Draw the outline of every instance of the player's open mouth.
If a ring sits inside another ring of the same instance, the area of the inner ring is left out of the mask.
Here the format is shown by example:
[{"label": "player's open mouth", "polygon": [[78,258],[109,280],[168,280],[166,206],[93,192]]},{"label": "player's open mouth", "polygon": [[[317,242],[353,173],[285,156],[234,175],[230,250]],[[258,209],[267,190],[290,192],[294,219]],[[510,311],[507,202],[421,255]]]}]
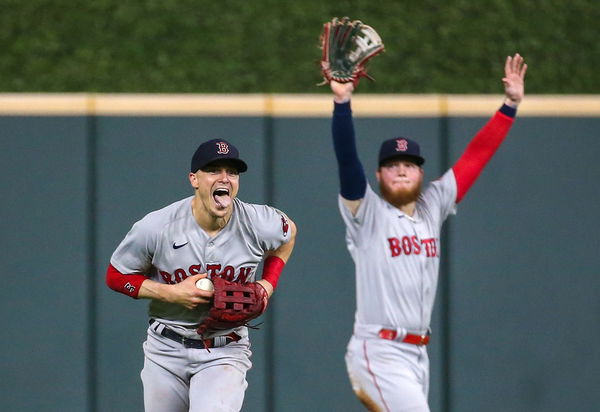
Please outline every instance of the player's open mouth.
[{"label": "player's open mouth", "polygon": [[231,201],[230,193],[229,189],[223,188],[217,188],[213,193],[213,198],[218,208],[222,209],[226,208],[230,205]]}]

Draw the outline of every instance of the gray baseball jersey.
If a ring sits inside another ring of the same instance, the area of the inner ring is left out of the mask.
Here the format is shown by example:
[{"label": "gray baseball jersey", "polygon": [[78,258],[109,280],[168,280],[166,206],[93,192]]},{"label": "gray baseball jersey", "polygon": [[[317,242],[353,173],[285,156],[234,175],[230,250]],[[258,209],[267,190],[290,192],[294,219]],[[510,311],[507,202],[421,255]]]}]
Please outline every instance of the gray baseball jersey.
[{"label": "gray baseball jersey", "polygon": [[347,247],[355,263],[357,304],[355,319],[355,333],[374,336],[384,326],[392,329],[403,328],[410,331],[423,332],[429,328],[437,284],[440,256],[440,238],[441,226],[449,214],[454,214],[457,189],[454,174],[450,168],[440,179],[429,184],[418,199],[414,216],[408,216],[381,198],[368,186],[365,195],[355,216],[345,207],[340,196],[339,203],[342,217],[346,225],[346,235]]},{"label": "gray baseball jersey", "polygon": [[[122,273],[141,273],[149,275],[155,281],[168,284],[178,283],[190,276],[207,272],[209,278],[217,275],[233,281],[254,281],[256,269],[267,250],[274,250],[290,240],[290,232],[287,219],[283,213],[270,206],[245,203],[236,198],[233,203],[233,212],[227,225],[214,237],[210,237],[200,227],[192,215],[191,196],[159,210],[150,213],[137,222],[133,226],[111,257],[111,264]],[[181,305],[152,300],[149,305],[149,316],[165,324],[182,335],[198,339],[195,328],[209,310],[208,304],[199,305],[195,310],[189,310]]]}]

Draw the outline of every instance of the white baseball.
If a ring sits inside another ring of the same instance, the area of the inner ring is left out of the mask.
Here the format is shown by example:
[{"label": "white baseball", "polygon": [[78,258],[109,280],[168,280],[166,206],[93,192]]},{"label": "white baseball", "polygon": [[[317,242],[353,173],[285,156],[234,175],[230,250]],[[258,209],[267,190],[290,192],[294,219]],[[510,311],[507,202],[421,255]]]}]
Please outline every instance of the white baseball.
[{"label": "white baseball", "polygon": [[211,280],[207,278],[201,278],[203,279],[199,279],[196,283],[196,287],[202,290],[208,291],[212,291],[214,290],[214,286]]}]

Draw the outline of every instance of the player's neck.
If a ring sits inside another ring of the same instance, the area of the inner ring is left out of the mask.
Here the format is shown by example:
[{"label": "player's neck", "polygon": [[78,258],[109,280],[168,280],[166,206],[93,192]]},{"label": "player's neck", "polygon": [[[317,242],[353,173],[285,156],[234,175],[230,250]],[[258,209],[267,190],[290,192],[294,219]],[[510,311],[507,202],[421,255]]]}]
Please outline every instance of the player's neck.
[{"label": "player's neck", "polygon": [[416,202],[410,202],[410,203],[402,205],[394,205],[406,215],[413,217],[416,207]]},{"label": "player's neck", "polygon": [[192,202],[192,213],[195,220],[200,227],[206,232],[208,236],[213,237],[221,231],[226,226],[230,219],[233,211],[233,207],[230,207],[225,215],[221,216],[216,216],[201,207],[201,203],[193,199]]}]

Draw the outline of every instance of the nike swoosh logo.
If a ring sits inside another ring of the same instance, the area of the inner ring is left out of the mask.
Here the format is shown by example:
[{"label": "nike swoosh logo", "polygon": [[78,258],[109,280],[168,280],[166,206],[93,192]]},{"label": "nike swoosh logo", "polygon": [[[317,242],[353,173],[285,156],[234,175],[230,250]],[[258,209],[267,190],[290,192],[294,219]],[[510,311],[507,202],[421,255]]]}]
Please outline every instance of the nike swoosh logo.
[{"label": "nike swoosh logo", "polygon": [[173,249],[178,249],[188,244],[188,242],[182,243],[184,244],[177,245],[175,241],[173,244]]}]

